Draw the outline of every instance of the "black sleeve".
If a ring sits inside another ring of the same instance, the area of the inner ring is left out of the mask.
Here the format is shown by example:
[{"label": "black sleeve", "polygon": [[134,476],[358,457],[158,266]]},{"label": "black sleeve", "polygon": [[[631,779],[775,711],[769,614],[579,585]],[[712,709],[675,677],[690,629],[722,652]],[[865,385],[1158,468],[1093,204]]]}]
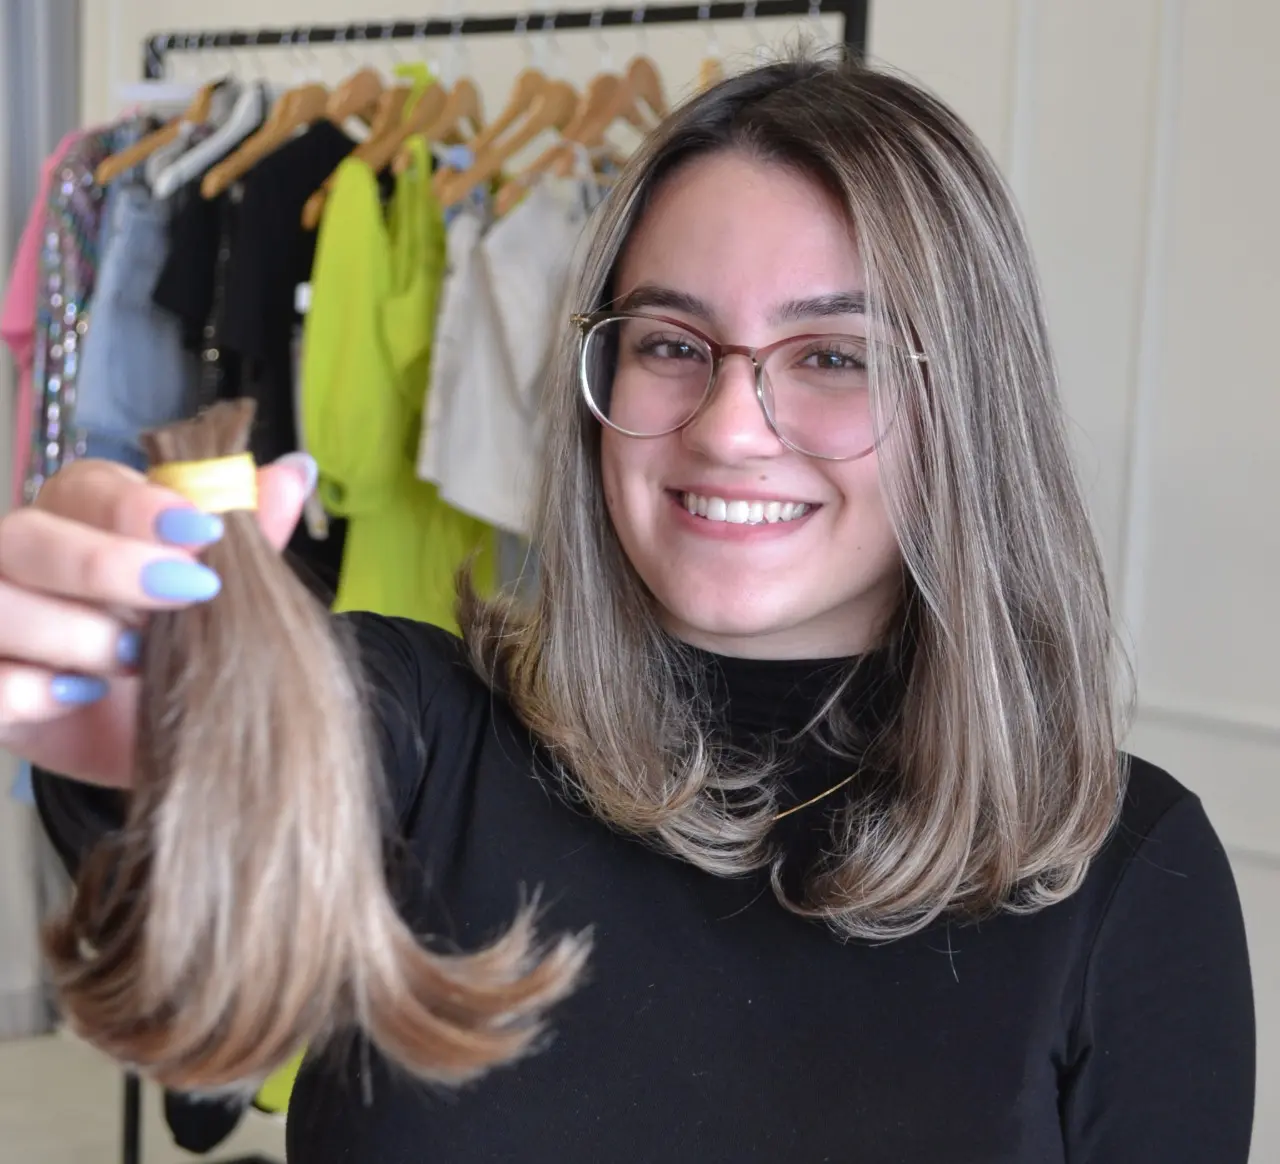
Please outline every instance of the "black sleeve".
[{"label": "black sleeve", "polygon": [[[422,712],[444,676],[449,655],[456,656],[461,645],[444,631],[425,637],[416,623],[369,614],[337,615],[339,627],[351,640],[362,665],[371,712],[372,728],[382,767],[389,809],[396,822],[402,822],[423,781],[426,750],[422,734]],[[32,776],[38,813],[53,846],[73,878],[85,856],[103,837],[123,826],[127,796],[117,790],[102,788],[36,769]]]},{"label": "black sleeve", "polygon": [[372,722],[386,790],[397,827],[403,822],[409,807],[417,798],[424,775],[427,749],[423,734],[422,716],[441,680],[440,669],[425,657],[418,624],[411,621],[362,612],[337,616],[354,639],[363,669]]},{"label": "black sleeve", "polygon": [[38,815],[53,847],[70,875],[74,878],[83,860],[102,838],[121,827],[125,819],[126,797],[120,791],[87,784],[37,768],[33,772],[33,786]]},{"label": "black sleeve", "polygon": [[1255,1089],[1255,1023],[1248,952],[1241,908],[1227,856],[1198,799],[1188,795],[1167,811],[1138,848],[1119,883],[1099,931],[1087,971],[1078,1056],[1062,1097],[1064,1130],[1070,1164],[1248,1164]]}]

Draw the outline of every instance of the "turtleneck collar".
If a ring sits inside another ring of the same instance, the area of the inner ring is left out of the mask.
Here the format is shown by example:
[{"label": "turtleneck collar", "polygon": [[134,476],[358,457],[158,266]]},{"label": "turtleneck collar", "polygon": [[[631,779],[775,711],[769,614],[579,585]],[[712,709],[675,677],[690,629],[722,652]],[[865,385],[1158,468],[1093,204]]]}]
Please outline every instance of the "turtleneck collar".
[{"label": "turtleneck collar", "polygon": [[854,674],[840,701],[858,723],[868,727],[886,711],[890,671],[889,651],[873,651],[861,656],[810,660],[775,660],[738,658],[697,650],[693,653],[702,671],[717,719],[735,746],[746,747],[766,736],[798,736],[809,724],[850,671]]}]

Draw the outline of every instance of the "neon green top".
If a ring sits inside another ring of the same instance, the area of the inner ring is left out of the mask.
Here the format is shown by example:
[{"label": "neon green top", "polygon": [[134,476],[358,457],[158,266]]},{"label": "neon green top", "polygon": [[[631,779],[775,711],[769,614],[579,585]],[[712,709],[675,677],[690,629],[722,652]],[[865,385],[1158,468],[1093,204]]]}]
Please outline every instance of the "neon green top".
[{"label": "neon green top", "polygon": [[375,174],[362,162],[348,157],[336,171],[319,232],[302,353],[302,407],[307,446],[320,467],[319,497],[330,512],[349,518],[335,610],[362,610],[411,618],[454,629],[455,571],[474,556],[474,583],[485,592],[494,581],[495,536],[493,528],[451,508],[438,497],[435,486],[415,477],[415,464],[439,294],[445,270],[445,225],[431,185],[428,148],[420,136],[409,140],[412,164],[397,180],[385,223]]}]

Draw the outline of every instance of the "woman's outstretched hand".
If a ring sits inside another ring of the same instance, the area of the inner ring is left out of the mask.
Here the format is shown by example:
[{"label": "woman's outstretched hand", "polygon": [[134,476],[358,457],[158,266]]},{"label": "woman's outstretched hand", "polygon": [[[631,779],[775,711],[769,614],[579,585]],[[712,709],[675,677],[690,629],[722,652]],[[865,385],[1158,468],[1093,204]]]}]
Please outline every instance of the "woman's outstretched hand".
[{"label": "woman's outstretched hand", "polygon": [[[92,783],[126,788],[132,781],[138,679],[134,670],[148,613],[210,600],[220,588],[220,579],[196,559],[203,549],[221,536],[222,520],[198,511],[176,493],[153,484],[132,469],[111,462],[87,459],[72,463],[47,481],[34,504],[0,516],[0,746],[39,766]],[[289,540],[314,481],[313,462],[296,454],[259,471],[259,520],[270,542],[279,549]]]}]

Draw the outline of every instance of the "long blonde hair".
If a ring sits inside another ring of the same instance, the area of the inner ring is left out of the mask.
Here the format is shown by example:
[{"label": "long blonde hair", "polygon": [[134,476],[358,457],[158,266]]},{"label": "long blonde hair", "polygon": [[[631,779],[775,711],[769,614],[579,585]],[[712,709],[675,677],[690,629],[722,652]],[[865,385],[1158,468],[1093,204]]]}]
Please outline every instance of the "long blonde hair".
[{"label": "long blonde hair", "polygon": [[[887,435],[878,452],[882,488],[901,549],[905,596],[887,635],[903,691],[878,753],[893,769],[878,793],[851,797],[836,838],[837,857],[809,876],[803,901],[788,901],[775,871],[775,891],[790,909],[826,919],[843,935],[883,939],[915,932],[943,913],[976,916],[1002,909],[1031,912],[1073,892],[1115,822],[1125,783],[1116,646],[1100,556],[1068,451],[1034,263],[1016,209],[993,161],[970,131],[939,101],[903,79],[847,61],[797,59],[764,66],[726,81],[680,108],[631,161],[599,215],[566,310],[586,313],[609,302],[618,258],[657,186],[677,167],[714,151],[737,150],[806,175],[837,197],[855,225],[866,273],[871,328],[908,338],[928,356],[925,366],[883,349],[871,359],[872,398]],[[620,546],[603,503],[599,429],[581,400],[574,339],[566,326],[545,383],[546,444],[535,531],[540,576],[533,602],[481,601],[464,589],[460,613],[475,665],[511,702],[548,751],[566,789],[605,822],[715,874],[737,874],[768,865],[774,803],[768,758],[746,765],[716,748],[703,704],[688,699],[689,652],[661,629],[653,601]],[[850,735],[837,698],[826,715],[834,740]]]}]

